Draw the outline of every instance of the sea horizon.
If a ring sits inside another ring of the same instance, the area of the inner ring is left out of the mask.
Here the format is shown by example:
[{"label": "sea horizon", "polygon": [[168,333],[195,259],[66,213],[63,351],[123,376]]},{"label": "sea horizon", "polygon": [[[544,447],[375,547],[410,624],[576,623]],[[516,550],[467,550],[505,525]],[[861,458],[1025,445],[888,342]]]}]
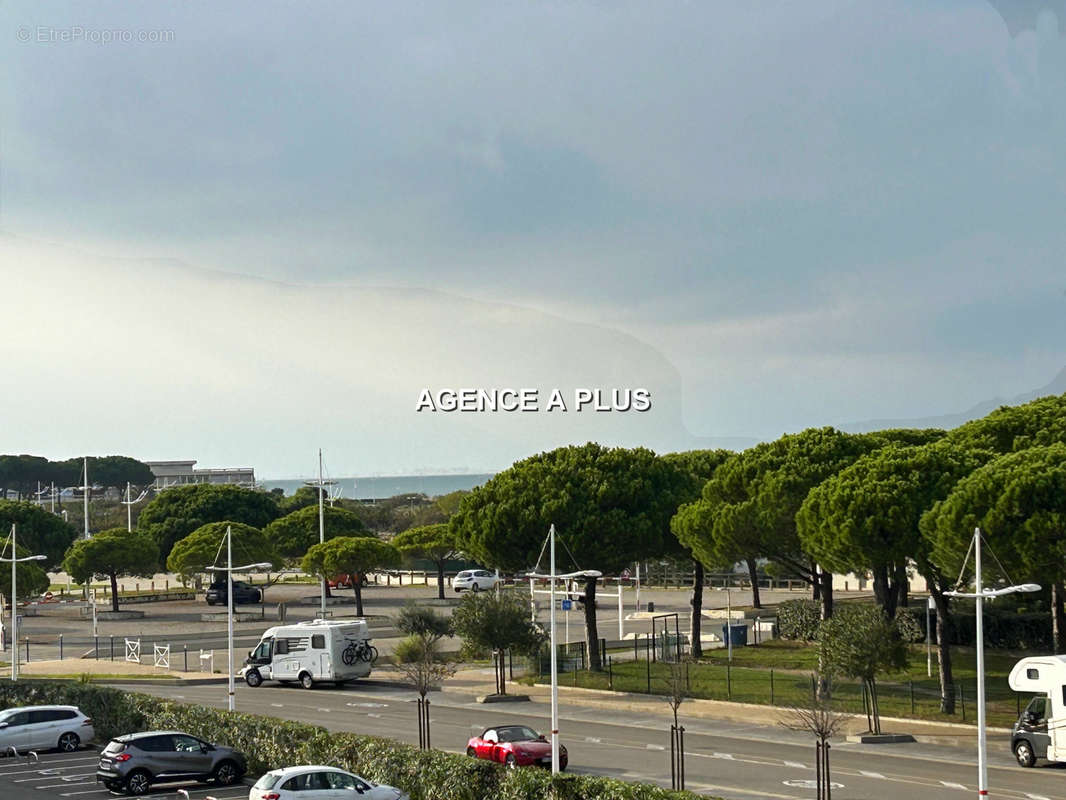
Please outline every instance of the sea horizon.
[{"label": "sea horizon", "polygon": [[[417,493],[435,497],[461,490],[470,490],[487,482],[496,473],[444,473],[438,474],[357,476],[337,477],[326,476],[325,480],[333,482],[334,491],[339,491],[338,497],[353,499],[382,499],[404,494]],[[310,482],[316,481],[316,477],[300,478],[265,478],[257,480],[257,485],[267,490],[280,488],[288,495]]]}]

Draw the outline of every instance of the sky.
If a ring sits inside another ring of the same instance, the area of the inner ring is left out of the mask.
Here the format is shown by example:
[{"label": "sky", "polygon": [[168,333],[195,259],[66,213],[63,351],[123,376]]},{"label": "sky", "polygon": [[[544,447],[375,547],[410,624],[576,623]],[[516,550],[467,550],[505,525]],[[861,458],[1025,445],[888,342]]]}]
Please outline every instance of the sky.
[{"label": "sky", "polygon": [[[321,445],[335,474],[496,470],[537,451],[585,440],[666,450],[746,444],[810,426],[946,414],[1041,387],[1066,365],[1066,276],[1061,212],[1066,196],[1066,4],[1058,0],[701,3],[568,0],[424,3],[274,2],[5,2],[0,8],[0,232],[0,355],[8,380],[0,401],[0,451],[56,456],[120,452],[146,459],[197,458],[203,466],[252,466],[269,477],[309,474]],[[648,389],[649,412],[418,412],[421,388],[555,388]]]}]

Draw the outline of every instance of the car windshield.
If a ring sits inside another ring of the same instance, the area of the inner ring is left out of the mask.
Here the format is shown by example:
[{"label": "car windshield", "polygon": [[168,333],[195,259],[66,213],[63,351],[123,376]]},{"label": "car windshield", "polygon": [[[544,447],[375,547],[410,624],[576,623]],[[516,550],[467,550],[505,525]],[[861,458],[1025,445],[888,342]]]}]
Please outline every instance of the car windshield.
[{"label": "car windshield", "polygon": [[535,731],[525,726],[510,726],[497,729],[499,742],[518,742],[525,741],[536,740],[540,737]]}]

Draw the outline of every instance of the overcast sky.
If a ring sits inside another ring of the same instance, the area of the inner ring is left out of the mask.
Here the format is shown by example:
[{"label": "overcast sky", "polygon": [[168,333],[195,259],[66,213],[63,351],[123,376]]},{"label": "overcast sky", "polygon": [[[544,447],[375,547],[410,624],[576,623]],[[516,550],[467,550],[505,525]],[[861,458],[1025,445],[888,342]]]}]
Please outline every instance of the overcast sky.
[{"label": "overcast sky", "polygon": [[[267,476],[310,472],[315,448],[333,446],[334,471],[360,473],[452,468],[495,469],[546,447],[587,438],[666,449],[707,444],[707,437],[767,438],[811,425],[947,413],[1042,386],[1066,364],[1066,155],[1066,3],[969,0],[765,2],[265,2],[8,2],[1,5],[0,186],[0,349],[12,387],[0,397],[1,449],[59,456],[120,451],[144,458],[197,458],[211,467],[250,463]],[[654,413],[460,419],[414,414],[417,388],[461,380],[484,386],[652,386]]]}]

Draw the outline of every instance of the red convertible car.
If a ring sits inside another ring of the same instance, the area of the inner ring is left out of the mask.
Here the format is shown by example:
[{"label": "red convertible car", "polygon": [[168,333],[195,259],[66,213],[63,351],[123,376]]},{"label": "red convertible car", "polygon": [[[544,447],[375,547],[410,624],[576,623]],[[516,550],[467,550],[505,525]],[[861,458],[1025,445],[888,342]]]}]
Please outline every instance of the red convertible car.
[{"label": "red convertible car", "polygon": [[[506,725],[486,729],[481,735],[473,737],[469,740],[466,752],[468,756],[494,761],[510,767],[534,765],[551,767],[551,744],[546,738],[525,725]],[[568,762],[566,747],[559,745],[559,768],[565,769]]]}]

